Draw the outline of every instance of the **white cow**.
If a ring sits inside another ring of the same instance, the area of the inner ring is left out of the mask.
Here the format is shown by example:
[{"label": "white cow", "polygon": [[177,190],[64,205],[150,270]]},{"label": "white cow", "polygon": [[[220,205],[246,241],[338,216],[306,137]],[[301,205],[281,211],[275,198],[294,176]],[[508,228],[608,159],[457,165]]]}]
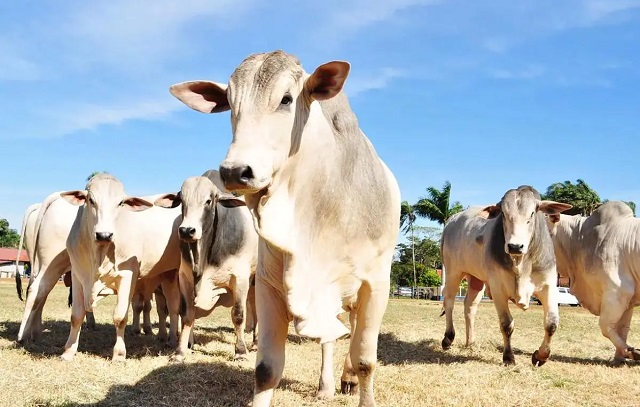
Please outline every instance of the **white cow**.
[{"label": "white cow", "polygon": [[171,86],[171,93],[191,108],[204,113],[231,111],[233,141],[219,171],[227,189],[244,194],[260,239],[258,269],[256,273],[256,305],[260,324],[253,407],[269,406],[275,388],[282,378],[288,322],[292,319],[297,333],[328,343],[349,333],[337,317],[344,309],[352,312],[350,356],[346,361],[342,381],[343,390],[360,383],[360,406],[374,406],[373,380],[377,357],[378,333],[388,301],[391,263],[397,238],[400,212],[400,194],[396,180],[362,131],[345,95],[341,91],[350,70],[348,62],[334,61],[321,65],[310,75],[304,71],[298,59],[281,51],[248,56],[232,74],[228,85],[205,81],[184,82]]},{"label": "white cow", "polygon": [[446,330],[442,345],[443,349],[449,349],[454,339],[453,310],[455,297],[461,280],[465,274],[472,278],[464,303],[468,346],[474,341],[474,319],[478,304],[482,296],[483,283],[487,283],[490,288],[499,319],[504,342],[503,359],[504,364],[514,364],[515,360],[511,345],[511,338],[514,328],[513,319],[509,309],[508,300],[512,301],[525,311],[528,307],[531,295],[536,294],[543,304],[545,334],[541,347],[532,354],[532,364],[542,366],[550,356],[550,343],[559,323],[556,282],[557,276],[553,244],[543,214],[557,214],[572,207],[567,204],[540,200],[540,194],[528,185],[506,191],[499,204],[487,207],[472,207],[451,217],[444,228],[441,245],[443,264],[447,271],[443,295],[443,305],[446,318]]},{"label": "white cow", "polygon": [[218,171],[207,171],[206,176],[190,177],[184,181],[179,192],[174,194],[167,194],[155,200],[155,205],[166,208],[174,208],[181,205],[182,219],[179,229],[182,255],[179,272],[180,290],[186,306],[183,315],[183,324],[178,351],[173,359],[181,362],[188,351],[188,344],[194,320],[208,315],[219,305],[231,307],[231,318],[236,332],[235,359],[245,358],[247,351],[244,334],[247,317],[247,305],[251,280],[257,266],[258,246],[258,237],[253,227],[251,216],[243,200],[221,190],[214,182],[219,181]]},{"label": "white cow", "polygon": [[[44,305],[48,296],[60,277],[65,276],[65,285],[70,286],[70,282],[66,278],[71,266],[66,247],[66,241],[78,212],[78,207],[70,204],[59,196],[61,191],[50,194],[39,206],[37,211],[25,210],[25,218],[29,222],[23,222],[23,236],[32,267],[27,292],[24,311],[17,339],[18,343],[23,343],[25,339],[38,340],[42,333],[42,313]],[[146,334],[151,334],[150,311],[150,294],[141,299],[138,295],[134,299],[134,313],[133,330],[136,334],[140,332],[140,312],[144,309],[144,323],[143,328]],[[163,307],[158,307],[159,319],[159,339],[166,340],[166,317],[163,318]],[[90,329],[95,327],[94,315],[90,311],[87,315],[87,325]],[[100,292],[100,297],[113,294],[112,290],[105,289]],[[21,295],[21,280],[18,286],[18,295]],[[158,295],[156,299],[163,300]]]},{"label": "white cow", "polygon": [[171,327],[170,345],[177,346],[177,331],[180,302],[178,285],[176,279],[177,273],[167,273],[179,268],[179,241],[177,235],[177,224],[179,220],[179,211],[154,208],[152,202],[160,195],[144,198],[126,197],[122,183],[110,174],[98,174],[88,182],[86,190],[67,191],[60,194],[67,201],[80,207],[68,238],[66,247],[70,257],[73,286],[73,301],[70,333],[62,358],[68,360],[72,359],[77,350],[81,323],[86,311],[92,311],[98,294],[104,287],[116,292],[117,302],[113,317],[117,336],[112,359],[118,361],[126,359],[126,349],[124,341],[124,330],[127,320],[128,307],[136,290],[138,279],[153,280],[165,274],[170,278],[162,280],[162,287],[168,302]]},{"label": "white cow", "polygon": [[640,351],[626,344],[634,307],[640,305],[640,219],[636,218],[628,205],[620,201],[611,201],[601,205],[589,217],[561,215],[549,215],[559,275],[570,278],[570,289],[587,311],[599,316],[599,323],[602,334],[612,342],[615,347],[614,364],[620,364],[627,359],[640,360]]}]

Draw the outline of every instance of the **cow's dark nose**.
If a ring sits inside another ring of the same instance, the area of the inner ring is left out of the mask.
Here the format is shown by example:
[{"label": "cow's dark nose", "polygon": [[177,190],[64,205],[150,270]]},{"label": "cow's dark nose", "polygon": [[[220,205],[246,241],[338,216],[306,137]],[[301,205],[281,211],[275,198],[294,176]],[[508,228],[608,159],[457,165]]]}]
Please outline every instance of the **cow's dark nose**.
[{"label": "cow's dark nose", "polygon": [[192,239],[196,232],[196,229],[193,227],[179,227],[179,234],[182,239]]},{"label": "cow's dark nose", "polygon": [[524,246],[523,244],[517,244],[509,243],[507,246],[510,254],[522,254]]},{"label": "cow's dark nose", "polygon": [[114,233],[108,232],[96,232],[95,237],[97,242],[109,242],[112,240],[113,234]]},{"label": "cow's dark nose", "polygon": [[219,169],[220,175],[223,182],[227,188],[231,190],[239,188],[245,186],[254,179],[254,175],[251,166],[229,166],[221,165]]}]

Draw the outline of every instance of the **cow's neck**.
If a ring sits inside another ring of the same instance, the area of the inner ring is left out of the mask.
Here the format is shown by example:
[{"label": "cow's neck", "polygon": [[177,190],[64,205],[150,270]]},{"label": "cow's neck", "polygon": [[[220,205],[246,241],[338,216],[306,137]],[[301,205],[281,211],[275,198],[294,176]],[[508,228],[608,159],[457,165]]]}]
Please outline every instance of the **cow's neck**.
[{"label": "cow's neck", "polygon": [[81,222],[81,227],[79,228],[78,239],[76,243],[84,254],[91,268],[91,273],[98,279],[102,268],[101,267],[105,261],[111,247],[114,243],[104,244],[98,244],[95,239],[94,232],[92,226],[92,220],[85,206],[83,210]]}]

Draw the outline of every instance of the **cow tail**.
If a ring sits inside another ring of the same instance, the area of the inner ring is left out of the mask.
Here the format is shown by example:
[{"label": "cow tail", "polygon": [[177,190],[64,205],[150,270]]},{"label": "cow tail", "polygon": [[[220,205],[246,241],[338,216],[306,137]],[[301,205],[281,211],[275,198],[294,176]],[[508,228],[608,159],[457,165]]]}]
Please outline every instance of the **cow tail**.
[{"label": "cow tail", "polygon": [[60,198],[60,192],[56,192],[49,195],[42,204],[36,220],[33,252],[33,256],[30,276],[28,285],[27,290],[27,294],[32,284],[35,277],[36,271],[39,275],[40,270],[40,266],[39,257],[37,253],[38,242],[40,227],[46,211],[50,206],[53,202]]},{"label": "cow tail", "polygon": [[20,239],[17,254],[15,268],[15,277],[17,293],[19,299],[23,302],[22,289],[22,279],[19,272],[19,266],[22,248],[24,243],[24,239],[26,230],[27,222],[30,215],[33,211],[25,211],[23,218],[21,229]]}]

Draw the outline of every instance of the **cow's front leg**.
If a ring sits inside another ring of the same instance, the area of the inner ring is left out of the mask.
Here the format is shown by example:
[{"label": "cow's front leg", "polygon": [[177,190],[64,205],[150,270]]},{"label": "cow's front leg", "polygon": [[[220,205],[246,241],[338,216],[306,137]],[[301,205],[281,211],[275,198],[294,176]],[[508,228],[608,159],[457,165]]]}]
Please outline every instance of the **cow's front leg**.
[{"label": "cow's front leg", "polygon": [[469,282],[467,291],[464,302],[464,312],[466,328],[466,346],[471,346],[475,341],[475,316],[477,312],[478,305],[482,298],[484,291],[484,283],[475,277],[468,275]]},{"label": "cow's front leg", "polygon": [[133,271],[129,270],[119,270],[119,275],[117,283],[117,301],[113,316],[113,320],[116,330],[116,342],[114,346],[112,360],[115,361],[124,361],[126,358],[126,347],[124,339],[125,329],[127,322],[128,310],[135,288],[135,279]]},{"label": "cow's front leg", "polygon": [[333,364],[333,358],[335,346],[335,341],[322,343],[321,347],[322,355],[321,372],[317,394],[317,398],[327,400],[333,398],[335,394],[335,390]]},{"label": "cow's front leg", "polygon": [[[358,377],[351,361],[350,352],[347,352],[343,367],[343,372],[341,378],[341,393],[353,395],[357,394],[358,390]],[[351,346],[355,332],[355,328],[357,323],[357,309],[353,308],[349,313],[350,325],[350,332],[351,330],[349,341]]]},{"label": "cow's front leg", "polygon": [[285,347],[288,330],[288,312],[285,300],[280,292],[260,278],[256,276],[256,304],[258,320],[260,324],[256,362],[254,390],[253,407],[266,407],[270,405],[274,390],[281,380],[285,361]]},{"label": "cow's front leg", "polygon": [[539,349],[532,354],[532,364],[535,366],[542,366],[549,357],[551,352],[550,347],[551,339],[558,327],[559,323],[559,316],[557,294],[557,290],[555,286],[545,285],[541,291],[537,294],[542,304],[544,315],[544,327],[545,333],[543,341]]},{"label": "cow's front leg", "polygon": [[444,337],[442,341],[442,347],[444,351],[450,349],[455,337],[455,331],[453,323],[453,310],[455,301],[455,297],[459,289],[459,285],[462,277],[462,275],[454,270],[447,270],[446,277],[446,281],[443,290],[443,305],[446,322],[446,327]]},{"label": "cow's front leg", "polygon": [[383,317],[388,303],[389,283],[388,267],[386,269],[386,275],[387,279],[369,283],[364,281],[358,292],[358,309],[357,321],[354,335],[351,339],[350,353],[352,365],[356,368],[360,390],[359,407],[372,407],[376,405],[374,397],[373,385],[377,358],[377,351],[378,337]]},{"label": "cow's front leg", "polygon": [[493,292],[493,297],[494,305],[496,309],[500,324],[500,328],[502,333],[504,346],[503,353],[503,363],[506,365],[515,365],[515,359],[511,344],[511,337],[514,330],[514,323],[509,308],[507,296],[504,294],[504,290],[499,288]]},{"label": "cow's front leg", "polygon": [[168,346],[172,348],[176,348],[178,343],[178,331],[180,307],[180,293],[177,270],[175,270],[166,274],[164,279],[161,281],[162,290],[166,299],[166,304],[169,314],[169,335]]},{"label": "cow's front leg", "polygon": [[193,344],[193,326],[195,319],[195,290],[192,267],[182,260],[179,270],[179,275],[178,282],[180,294],[184,307],[180,311],[182,323],[182,329],[180,335],[178,347],[174,355],[169,359],[173,362],[183,362],[185,357],[189,352],[190,347],[189,344]]},{"label": "cow's front leg", "polygon": [[80,332],[85,315],[85,305],[84,301],[85,297],[83,293],[83,288],[80,282],[73,272],[71,276],[73,281],[72,292],[72,297],[73,295],[71,318],[70,331],[68,339],[65,345],[63,354],[61,355],[61,359],[69,361],[73,359],[77,351]]},{"label": "cow's front leg", "polygon": [[235,331],[236,337],[235,352],[234,359],[246,359],[247,349],[244,334],[246,322],[247,306],[247,301],[250,284],[249,278],[241,278],[235,277],[234,304],[231,310],[231,316]]},{"label": "cow's front leg", "polygon": [[156,304],[156,310],[159,318],[158,323],[158,330],[157,339],[163,342],[166,342],[168,338],[167,329],[167,325],[166,320],[168,315],[167,302],[165,295],[163,293],[160,287],[154,291],[154,295]]}]

